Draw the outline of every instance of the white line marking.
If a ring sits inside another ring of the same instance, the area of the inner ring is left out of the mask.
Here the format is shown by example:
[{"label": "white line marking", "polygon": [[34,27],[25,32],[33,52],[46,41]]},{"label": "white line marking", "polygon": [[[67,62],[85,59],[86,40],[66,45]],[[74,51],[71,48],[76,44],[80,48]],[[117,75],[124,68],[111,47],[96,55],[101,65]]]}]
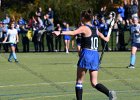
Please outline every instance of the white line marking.
[{"label": "white line marking", "polygon": [[[51,83],[44,82],[46,83],[41,83],[27,84],[18,84],[4,85],[0,85],[0,88],[4,88],[13,87],[26,87],[31,86],[44,85],[49,85],[53,84]],[[104,81],[105,82],[116,81],[123,80],[130,81],[139,80],[137,79],[112,79],[108,80],[100,80],[100,82]],[[54,82],[54,84],[60,85],[63,84],[75,84],[75,81],[70,81],[68,82]],[[91,83],[89,82],[85,82],[82,84],[87,83]]]},{"label": "white line marking", "polygon": [[[43,99],[47,98],[45,99],[50,98],[54,98],[68,96],[73,96],[74,95],[75,97],[75,93],[70,93],[66,94],[57,94],[49,96],[41,96],[29,98],[23,98],[18,100],[30,100],[43,98]],[[140,90],[125,90],[123,91],[115,91],[118,93],[122,93],[135,92],[140,92]],[[83,94],[94,94],[91,92],[86,92]]]}]

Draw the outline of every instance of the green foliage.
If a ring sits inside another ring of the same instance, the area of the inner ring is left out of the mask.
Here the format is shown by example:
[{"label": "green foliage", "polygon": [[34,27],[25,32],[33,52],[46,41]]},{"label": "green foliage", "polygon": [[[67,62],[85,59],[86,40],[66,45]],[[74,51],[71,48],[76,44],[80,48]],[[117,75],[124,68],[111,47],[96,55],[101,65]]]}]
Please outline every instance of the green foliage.
[{"label": "green foliage", "polygon": [[[3,17],[5,13],[9,13],[12,16],[17,16],[21,15],[22,16],[28,20],[29,17],[34,14],[34,13],[39,6],[42,7],[43,11],[46,13],[47,8],[50,7],[54,10],[55,14],[54,16],[55,18],[55,23],[60,22],[64,20],[70,23],[71,24],[77,24],[79,21],[79,16],[81,11],[90,8],[92,8],[94,13],[99,11],[101,6],[105,5],[109,0],[77,0],[4,0],[3,2],[2,0],[1,14],[0,12],[1,17]],[[13,11],[14,13],[15,15],[13,15]]]}]

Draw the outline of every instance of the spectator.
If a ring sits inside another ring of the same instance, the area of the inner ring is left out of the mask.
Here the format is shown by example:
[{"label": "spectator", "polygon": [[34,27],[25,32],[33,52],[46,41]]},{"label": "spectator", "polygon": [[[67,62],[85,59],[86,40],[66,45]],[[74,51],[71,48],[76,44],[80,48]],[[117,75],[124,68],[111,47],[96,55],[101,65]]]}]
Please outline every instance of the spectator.
[{"label": "spectator", "polygon": [[[76,37],[76,41],[78,54],[80,57],[81,49],[81,45],[82,33],[81,34],[77,34]],[[81,21],[78,26],[78,28],[82,26],[84,26],[84,25]]]},{"label": "spectator", "polygon": [[44,29],[44,25],[43,20],[39,17],[38,16],[39,29],[37,31],[37,39],[39,46],[39,52],[44,52],[44,32],[47,30]]},{"label": "spectator", "polygon": [[124,20],[125,17],[125,13],[124,15],[125,11],[125,10],[121,4],[117,9],[118,15],[119,13]]},{"label": "spectator", "polygon": [[98,16],[97,14],[93,16],[92,22],[91,22],[94,27],[99,27],[99,23]]},{"label": "spectator", "polygon": [[[64,41],[65,49],[66,53],[69,53],[69,50],[71,37],[70,35],[64,35]],[[64,24],[63,22],[64,26],[63,31],[70,31],[69,24],[68,24],[64,22]]]},{"label": "spectator", "polygon": [[54,50],[53,37],[52,32],[54,29],[54,25],[49,19],[49,15],[47,14],[45,15],[44,16],[44,26],[46,30],[46,40],[48,48],[48,52],[53,52]]},{"label": "spectator", "polygon": [[118,39],[118,48],[120,51],[124,51],[125,49],[125,45],[124,34],[125,26],[125,22],[119,13],[117,19],[118,30],[119,34]]},{"label": "spectator", "polygon": [[[107,37],[107,33],[108,33],[109,26],[108,26],[104,17],[101,18],[100,30],[101,30],[101,32],[104,35],[104,37]],[[108,51],[109,49],[108,49],[108,43],[102,39],[101,40],[102,49],[104,49],[105,48],[105,51]],[[107,43],[107,44],[106,43]],[[106,45],[105,45],[106,44]]]},{"label": "spectator", "polygon": [[[2,36],[3,36],[2,29],[3,25],[2,27],[2,22],[0,22],[0,42],[2,42],[3,41]],[[1,50],[2,45],[0,43],[0,52]]]},{"label": "spectator", "polygon": [[37,24],[37,20],[36,20],[35,16],[32,16],[29,20],[28,24],[28,28],[30,28],[34,30],[36,30],[36,28],[35,28]]},{"label": "spectator", "polygon": [[47,13],[49,16],[49,18],[52,23],[54,22],[54,13],[51,7],[48,8],[48,13]]},{"label": "spectator", "polygon": [[105,17],[106,15],[106,6],[105,6],[103,7],[102,7],[99,14],[99,18]]},{"label": "spectator", "polygon": [[28,26],[26,25],[22,25],[20,29],[20,32],[22,40],[23,52],[29,52],[29,40],[27,36],[28,28]]},{"label": "spectator", "polygon": [[124,19],[125,21],[131,19],[131,17],[130,6],[127,1],[128,0],[124,0],[124,6],[123,7],[125,11],[124,14]]},{"label": "spectator", "polygon": [[[57,36],[55,38],[55,51],[58,52],[56,51],[61,51],[61,35]],[[55,31],[61,31],[62,29],[60,25],[61,24],[57,24],[56,29],[55,27]]]},{"label": "spectator", "polygon": [[19,20],[18,19],[18,24],[21,26],[26,24],[26,22],[21,16]]},{"label": "spectator", "polygon": [[132,17],[138,17],[138,0],[131,0],[131,9],[130,9]]},{"label": "spectator", "polygon": [[36,16],[41,18],[42,20],[43,13],[42,12],[42,8],[40,6],[35,13]]},{"label": "spectator", "polygon": [[[3,35],[2,36],[3,40],[7,37],[7,33],[6,35],[8,29],[8,25],[3,23],[2,30]],[[8,44],[3,44],[4,51],[7,52],[9,51],[8,46]]]},{"label": "spectator", "polygon": [[10,23],[10,19],[8,15],[9,14],[6,14],[5,19],[3,21],[4,24],[9,24]]}]

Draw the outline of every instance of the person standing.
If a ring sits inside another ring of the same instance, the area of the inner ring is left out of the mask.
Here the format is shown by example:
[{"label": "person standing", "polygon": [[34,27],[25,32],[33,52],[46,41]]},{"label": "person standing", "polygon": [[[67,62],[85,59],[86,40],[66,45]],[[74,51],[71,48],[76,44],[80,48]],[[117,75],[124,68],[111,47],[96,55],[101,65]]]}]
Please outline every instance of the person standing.
[{"label": "person standing", "polygon": [[[107,35],[109,27],[107,23],[106,22],[105,18],[103,16],[101,19],[100,29],[104,36],[107,37]],[[106,51],[110,50],[108,48],[108,44],[105,40],[101,39],[102,50],[103,49],[105,48]]]},{"label": "person standing", "polygon": [[[60,53],[61,49],[61,35],[60,35],[56,37],[55,38],[55,49],[56,53],[58,50]],[[55,31],[61,31],[62,29],[60,25],[61,24],[57,24],[56,29],[55,27]]]},{"label": "person standing", "polygon": [[130,65],[126,68],[135,68],[134,65],[135,65],[136,57],[136,53],[138,48],[140,48],[140,29],[139,18],[138,17],[134,17],[133,20],[133,25],[131,27],[131,43],[132,45],[131,50],[130,63]]},{"label": "person standing", "polygon": [[54,22],[54,13],[51,7],[48,8],[48,13],[47,14],[49,15],[49,19],[53,24]]},{"label": "person standing", "polygon": [[[70,35],[64,35],[64,41],[66,53],[69,53],[69,50],[71,37]],[[66,24],[66,28],[62,30],[65,31],[70,31],[70,29],[69,24]]]},{"label": "person standing", "polygon": [[53,38],[52,31],[54,31],[54,25],[49,19],[49,15],[48,14],[44,15],[44,23],[43,21],[46,32],[46,40],[48,48],[48,52],[53,52],[54,51],[54,47]]},{"label": "person standing", "polygon": [[131,0],[131,7],[130,10],[132,19],[134,17],[138,17],[138,10],[139,12],[138,5],[139,5],[138,0]]},{"label": "person standing", "polygon": [[16,28],[15,30],[15,26],[14,22],[11,22],[10,25],[10,29],[7,30],[7,35],[4,40],[3,43],[4,43],[8,40],[6,39],[10,40],[8,41],[10,44],[11,52],[8,59],[9,62],[12,62],[12,58],[14,58],[15,62],[18,62],[17,57],[15,52],[16,46],[16,45],[19,41],[18,32]]},{"label": "person standing", "polygon": [[54,31],[54,34],[59,35],[75,35],[80,34],[82,35],[81,42],[81,52],[78,63],[77,72],[76,84],[75,88],[76,94],[76,99],[78,100],[82,100],[83,86],[82,84],[87,71],[89,70],[90,78],[91,85],[99,91],[103,93],[109,97],[109,100],[116,100],[116,93],[115,91],[111,91],[106,87],[103,84],[99,83],[98,82],[99,61],[98,44],[98,36],[106,41],[109,41],[110,37],[109,35],[106,37],[104,37],[102,33],[99,32],[97,28],[93,27],[93,25],[91,23],[92,15],[92,11],[88,10],[84,11],[82,11],[81,16],[81,20],[84,24],[84,25],[73,31],[62,31],[61,33],[57,31]]},{"label": "person standing", "polygon": [[26,25],[22,25],[20,29],[21,39],[22,40],[23,52],[29,52],[29,40],[27,36],[28,28],[28,26]]}]

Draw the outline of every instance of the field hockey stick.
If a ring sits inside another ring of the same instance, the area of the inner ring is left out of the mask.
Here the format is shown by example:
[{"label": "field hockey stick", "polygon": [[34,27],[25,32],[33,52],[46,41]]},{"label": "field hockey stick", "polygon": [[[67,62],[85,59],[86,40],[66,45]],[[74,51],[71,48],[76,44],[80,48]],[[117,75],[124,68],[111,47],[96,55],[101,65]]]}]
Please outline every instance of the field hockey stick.
[{"label": "field hockey stick", "polygon": [[[112,27],[114,26],[115,22],[116,13],[114,12],[110,12],[112,13],[112,17],[113,17],[111,22],[110,25],[108,33],[107,37],[108,36],[110,36],[112,31]],[[103,57],[104,52],[108,42],[106,42],[103,49],[99,60],[99,63],[100,65]]]}]

